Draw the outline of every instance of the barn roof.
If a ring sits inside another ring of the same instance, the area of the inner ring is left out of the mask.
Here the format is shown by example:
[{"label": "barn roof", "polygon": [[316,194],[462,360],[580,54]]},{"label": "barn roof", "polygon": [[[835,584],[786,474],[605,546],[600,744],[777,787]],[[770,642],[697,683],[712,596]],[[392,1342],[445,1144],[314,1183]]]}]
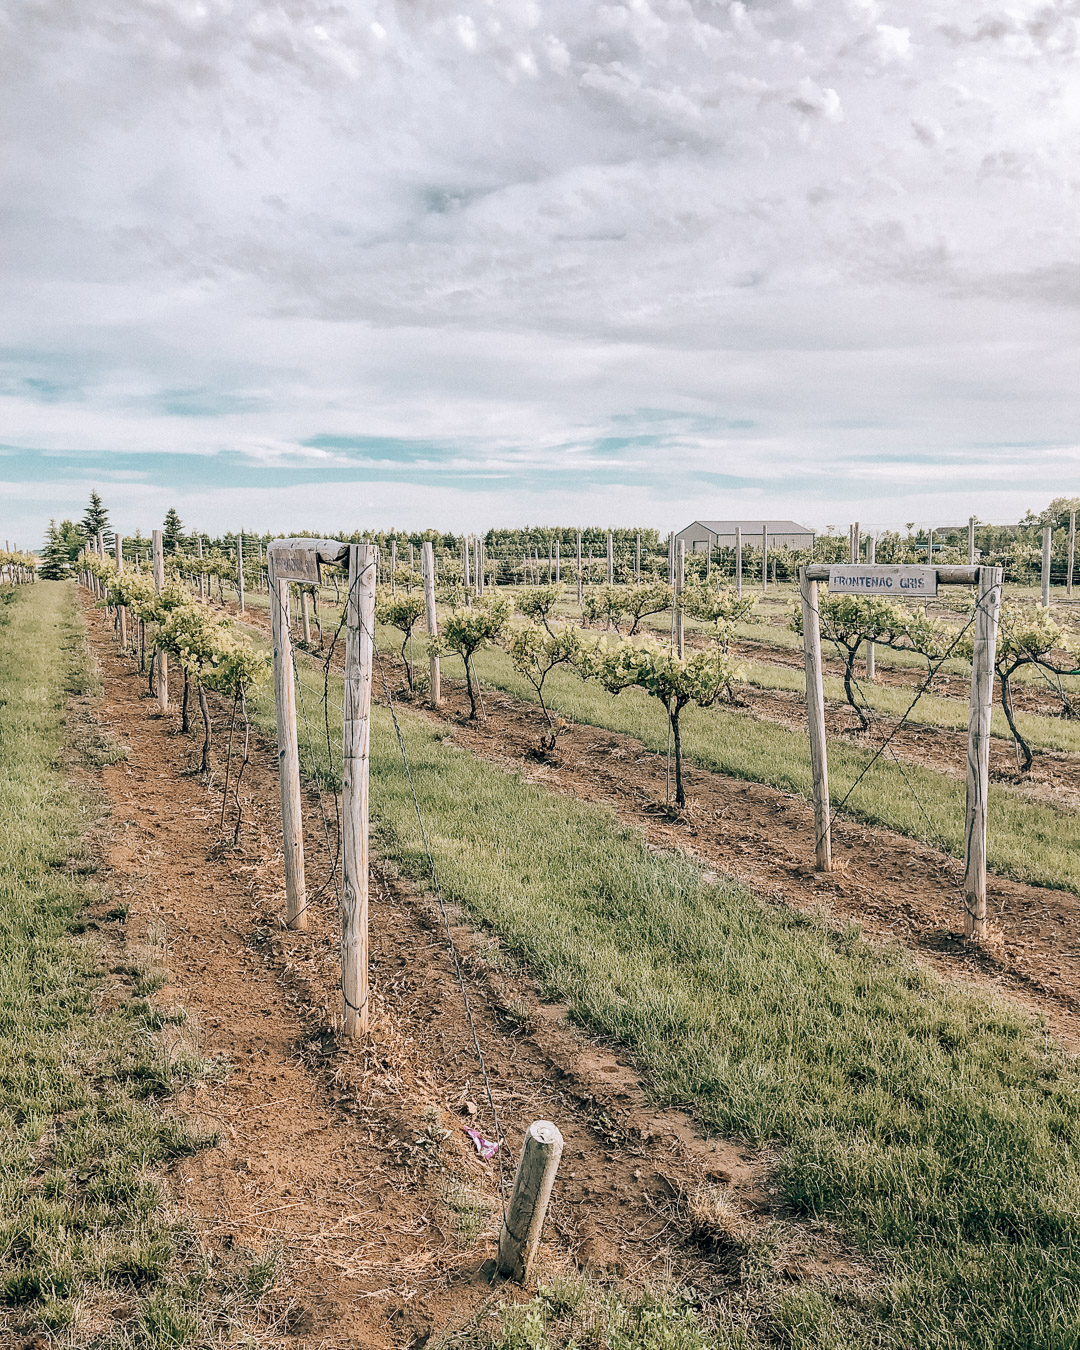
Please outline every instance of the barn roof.
[{"label": "barn roof", "polygon": [[736,528],[740,528],[745,533],[759,532],[766,527],[770,533],[785,534],[799,533],[812,535],[816,531],[789,520],[758,520],[698,520],[692,523],[702,526],[714,534],[733,534]]}]

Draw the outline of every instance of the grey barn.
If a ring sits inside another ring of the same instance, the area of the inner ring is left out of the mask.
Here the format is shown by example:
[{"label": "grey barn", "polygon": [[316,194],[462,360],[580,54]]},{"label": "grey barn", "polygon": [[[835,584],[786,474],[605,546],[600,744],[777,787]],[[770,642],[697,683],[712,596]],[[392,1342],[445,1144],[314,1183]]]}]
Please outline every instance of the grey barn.
[{"label": "grey barn", "polygon": [[680,541],[684,541],[687,554],[708,551],[709,547],[734,548],[736,529],[741,529],[743,546],[760,547],[763,528],[767,531],[769,549],[812,549],[816,532],[789,520],[758,520],[698,520],[675,534],[676,548]]}]

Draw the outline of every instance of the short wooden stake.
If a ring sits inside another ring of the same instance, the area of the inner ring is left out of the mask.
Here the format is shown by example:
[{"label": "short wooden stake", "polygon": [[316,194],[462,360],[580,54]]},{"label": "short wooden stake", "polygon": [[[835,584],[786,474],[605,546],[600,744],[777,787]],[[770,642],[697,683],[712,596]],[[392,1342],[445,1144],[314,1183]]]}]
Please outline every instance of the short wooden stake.
[{"label": "short wooden stake", "polygon": [[1073,583],[1075,552],[1076,526],[1076,511],[1071,511],[1070,515],[1067,551],[1067,595],[1071,598],[1073,594]]},{"label": "short wooden stake", "polygon": [[813,789],[816,868],[827,873],[832,870],[831,847],[831,806],[829,794],[818,598],[818,583],[808,579],[806,567],[801,567],[799,572],[804,648],[804,661]]},{"label": "short wooden stake", "polygon": [[1043,608],[1049,610],[1050,604],[1050,578],[1051,562],[1052,530],[1051,526],[1044,526],[1042,534],[1041,583],[1041,601]]},{"label": "short wooden stake", "polygon": [[299,930],[307,929],[305,870],[294,676],[289,609],[289,582],[275,577],[272,549],[269,556],[270,609],[273,659],[273,667],[286,898],[286,921],[289,928]]},{"label": "short wooden stake", "polygon": [[545,1218],[564,1144],[563,1138],[557,1127],[549,1121],[535,1121],[526,1130],[509,1205],[500,1234],[497,1265],[499,1273],[525,1284],[532,1276]]},{"label": "short wooden stake", "polygon": [[977,604],[973,650],[967,763],[964,877],[965,935],[978,942],[988,936],[986,884],[990,731],[994,682],[996,641],[1001,598],[1002,568],[980,567],[978,571]]},{"label": "short wooden stake", "polygon": [[685,540],[678,540],[675,597],[676,647],[678,657],[681,661],[685,656],[684,627],[684,616],[682,604],[682,594],[685,583]]},{"label": "short wooden stake", "polygon": [[736,594],[741,596],[742,592],[742,577],[743,565],[742,550],[742,531],[740,526],[735,526],[735,582]]},{"label": "short wooden stake", "polygon": [[[163,714],[168,711],[169,704],[167,652],[159,650],[156,656],[156,676],[159,711]],[[163,543],[163,530],[153,530],[152,535],[153,561],[153,576],[155,592],[159,594],[163,591],[165,582]]]},{"label": "short wooden stake", "polygon": [[349,587],[346,611],[342,802],[342,839],[343,883],[341,917],[341,949],[344,1034],[352,1039],[366,1034],[369,1028],[368,970],[368,866],[370,716],[378,549],[373,545],[351,545],[349,549]]},{"label": "short wooden stake", "polygon": [[[427,631],[432,642],[438,635],[438,628],[435,595],[435,568],[432,542],[424,542],[423,547],[423,564]],[[439,655],[432,649],[429,662],[430,702],[432,707],[439,707],[441,702],[441,688]]]},{"label": "short wooden stake", "polygon": [[607,533],[606,545],[607,549],[607,583],[610,588],[614,583],[613,533],[609,530]]},{"label": "short wooden stake", "polygon": [[243,553],[243,537],[241,532],[237,537],[237,557],[238,589],[240,613],[244,615],[246,611],[245,598],[245,587]]}]

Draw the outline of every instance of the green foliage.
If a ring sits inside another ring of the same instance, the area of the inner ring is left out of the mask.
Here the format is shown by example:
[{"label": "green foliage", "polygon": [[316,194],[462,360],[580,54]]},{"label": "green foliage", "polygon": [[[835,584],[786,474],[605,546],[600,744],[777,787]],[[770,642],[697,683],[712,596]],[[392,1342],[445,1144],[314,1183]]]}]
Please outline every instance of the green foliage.
[{"label": "green foliage", "polygon": [[184,541],[183,525],[180,517],[175,508],[170,507],[166,513],[163,524],[163,547],[165,552],[170,554],[181,551]]},{"label": "green foliage", "polygon": [[79,554],[87,542],[81,528],[70,520],[64,520],[59,527],[50,519],[39,576],[45,580],[65,580],[75,575]]},{"label": "green foliage", "polygon": [[583,593],[582,606],[583,615],[587,623],[600,623],[617,629],[624,612],[624,591],[622,587],[605,585],[587,588]]},{"label": "green foliage", "polygon": [[729,695],[737,675],[735,664],[719,644],[682,658],[655,642],[636,643],[627,639],[602,653],[597,653],[586,667],[610,693],[616,694],[629,687],[637,687],[661,702],[668,714],[674,743],[676,776],[676,802],[681,808],[685,803],[680,717],[682,710],[690,703],[706,709]]},{"label": "green foliage", "polygon": [[1080,634],[1066,628],[1041,606],[1029,606],[1006,601],[1001,606],[995,658],[995,667],[1001,684],[1003,709],[1016,743],[1022,755],[1022,768],[1026,772],[1033,764],[1033,752],[1030,743],[1020,730],[1013,705],[1012,680],[1018,670],[1030,665],[1045,673],[1052,688],[1056,688],[1068,713],[1075,713],[1073,706],[1061,683],[1060,676],[1080,674]]},{"label": "green foliage", "polygon": [[629,636],[634,636],[644,618],[670,609],[673,603],[673,588],[665,582],[653,581],[626,588],[621,599],[620,609],[630,620]]},{"label": "green foliage", "polygon": [[407,653],[409,640],[417,623],[425,616],[426,606],[423,594],[419,591],[404,591],[392,596],[383,592],[378,599],[376,606],[376,621],[395,627],[402,633],[401,656],[406,672],[408,685],[411,690],[414,684],[413,672]]},{"label": "green foliage", "polygon": [[582,663],[589,648],[576,628],[568,626],[544,629],[534,622],[511,632],[506,642],[507,650],[514,668],[528,680],[536,692],[551,735],[546,749],[553,750],[555,728],[543,696],[543,690],[546,679],[555,668],[561,665],[574,666]]},{"label": "green foliage", "polygon": [[472,662],[477,651],[499,639],[509,621],[513,606],[509,600],[492,596],[479,597],[471,608],[456,609],[445,619],[442,632],[438,640],[438,649],[451,651],[459,655],[464,662],[472,717],[476,717],[476,702]]},{"label": "green foliage", "polygon": [[738,594],[734,589],[702,582],[684,588],[681,598],[682,607],[685,613],[700,621],[713,624],[715,639],[726,643],[730,638],[732,628],[735,624],[748,621],[758,603],[758,595],[750,593]]},{"label": "green foliage", "polygon": [[518,612],[533,622],[549,628],[557,604],[563,593],[562,583],[556,583],[552,585],[524,587],[519,590],[515,598],[515,606]]},{"label": "green foliage", "polygon": [[101,532],[105,548],[112,547],[114,538],[109,521],[109,514],[96,490],[91,492],[90,499],[80,526],[84,539],[89,546],[96,546],[97,536]]}]

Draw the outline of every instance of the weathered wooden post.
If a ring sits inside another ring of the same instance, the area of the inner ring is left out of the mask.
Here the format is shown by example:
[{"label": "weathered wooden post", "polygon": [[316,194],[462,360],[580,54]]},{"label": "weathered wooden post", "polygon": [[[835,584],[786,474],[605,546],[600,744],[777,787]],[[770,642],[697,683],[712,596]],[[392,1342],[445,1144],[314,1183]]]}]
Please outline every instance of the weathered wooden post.
[{"label": "weathered wooden post", "polygon": [[[437,639],[438,631],[435,591],[435,566],[432,542],[425,542],[423,546],[423,564],[427,631],[432,642]],[[439,707],[441,702],[441,689],[439,656],[433,648],[429,657],[430,702],[432,707]]]},{"label": "weathered wooden post", "polygon": [[828,872],[832,870],[831,849],[831,806],[829,795],[819,614],[818,609],[818,582],[809,580],[806,567],[799,569],[799,577],[804,645],[804,662],[813,790],[815,833],[815,862],[818,870]]},{"label": "weathered wooden post", "polygon": [[682,597],[685,581],[685,540],[678,540],[675,597],[676,646],[678,658],[682,660],[685,656],[684,627],[684,616],[682,602]]},{"label": "weathered wooden post", "polygon": [[302,640],[306,645],[310,645],[311,641],[310,608],[311,595],[308,586],[300,586],[299,592],[301,615],[301,626]]},{"label": "weathered wooden post", "polygon": [[671,530],[668,537],[668,565],[669,579],[668,583],[674,593],[676,581],[675,540],[675,533]]},{"label": "weathered wooden post", "polygon": [[[876,659],[875,644],[869,640],[866,644],[865,665],[866,679],[871,682],[876,681]],[[867,564],[876,565],[876,536],[870,534],[867,539]]]},{"label": "weathered wooden post", "polygon": [[928,564],[932,565],[933,561],[934,543],[934,530],[931,526],[928,531]]},{"label": "weathered wooden post", "polygon": [[1075,555],[1076,521],[1076,512],[1071,510],[1070,514],[1067,553],[1067,594],[1071,599],[1073,592],[1073,582]]},{"label": "weathered wooden post", "polygon": [[391,542],[390,577],[390,591],[392,597],[396,595],[397,545],[397,541],[395,537]]},{"label": "weathered wooden post", "polygon": [[972,566],[975,564],[975,534],[976,516],[970,516],[968,523],[968,564]]},{"label": "weathered wooden post", "polygon": [[349,587],[346,611],[342,801],[342,841],[343,883],[341,917],[341,949],[344,1034],[352,1039],[366,1034],[369,1028],[368,970],[369,788],[370,716],[378,549],[373,544],[349,546]]},{"label": "weathered wooden post", "polygon": [[990,731],[994,681],[996,643],[1001,597],[1002,568],[979,566],[972,666],[966,789],[966,816],[964,872],[965,934],[976,942],[988,936],[986,885]]},{"label": "weathered wooden post", "polygon": [[[126,652],[128,645],[128,609],[121,603],[118,607],[120,650]],[[115,536],[114,548],[116,568],[118,576],[123,574],[124,569],[123,548],[123,538],[118,532]]]},{"label": "weathered wooden post", "polygon": [[[168,680],[168,665],[167,654],[163,649],[159,649],[156,655],[156,674],[159,711],[162,715],[168,711],[169,703]],[[159,529],[152,532],[153,562],[153,576],[155,592],[159,594],[163,591],[165,582],[164,568],[163,531]]]},{"label": "weathered wooden post", "polygon": [[858,563],[861,558],[861,535],[860,524],[857,520],[851,527],[851,550],[850,563]]},{"label": "weathered wooden post", "polygon": [[742,592],[742,565],[743,561],[742,554],[742,533],[741,526],[735,526],[735,582],[736,594],[741,596]]},{"label": "weathered wooden post", "polygon": [[305,871],[293,659],[289,607],[289,579],[278,577],[274,559],[275,549],[268,550],[268,572],[273,661],[273,667],[286,898],[286,921],[289,929],[302,930],[307,928]]},{"label": "weathered wooden post", "polygon": [[1043,608],[1049,610],[1050,604],[1050,580],[1052,537],[1052,527],[1048,525],[1043,527],[1042,538],[1041,581],[1041,601]]},{"label": "weathered wooden post", "polygon": [[468,537],[463,535],[461,548],[462,552],[463,582],[464,588],[468,591],[471,584],[469,552],[469,541]]},{"label": "weathered wooden post", "polygon": [[609,530],[607,533],[606,545],[607,551],[607,583],[610,588],[614,583],[613,533]]},{"label": "weathered wooden post", "polygon": [[[200,572],[199,577],[199,596],[201,600],[206,600],[206,577],[205,573]],[[203,542],[201,532],[197,535],[197,557],[202,560],[203,554]]]},{"label": "weathered wooden post", "polygon": [[474,593],[479,598],[483,593],[483,582],[481,552],[481,542],[479,536],[475,536],[473,542],[474,565],[473,569]]},{"label": "weathered wooden post", "polygon": [[524,1284],[531,1278],[544,1222],[564,1144],[562,1134],[552,1122],[538,1121],[532,1123],[526,1133],[514,1181],[511,1198],[500,1234],[497,1263],[498,1272]]},{"label": "weathered wooden post", "polygon": [[634,575],[635,585],[640,584],[641,576],[641,544],[640,531],[635,534],[635,554]]},{"label": "weathered wooden post", "polygon": [[561,541],[558,537],[555,541],[555,582],[557,585],[561,584]]},{"label": "weathered wooden post", "polygon": [[765,593],[767,589],[768,536],[767,525],[763,524],[762,531],[762,592]]},{"label": "weathered wooden post", "polygon": [[241,615],[246,614],[245,588],[243,558],[243,538],[242,532],[237,535],[237,565],[239,605]]},{"label": "weathered wooden post", "polygon": [[576,555],[577,577],[577,602],[580,607],[582,603],[583,586],[582,563],[582,535],[580,529],[576,533]]}]

